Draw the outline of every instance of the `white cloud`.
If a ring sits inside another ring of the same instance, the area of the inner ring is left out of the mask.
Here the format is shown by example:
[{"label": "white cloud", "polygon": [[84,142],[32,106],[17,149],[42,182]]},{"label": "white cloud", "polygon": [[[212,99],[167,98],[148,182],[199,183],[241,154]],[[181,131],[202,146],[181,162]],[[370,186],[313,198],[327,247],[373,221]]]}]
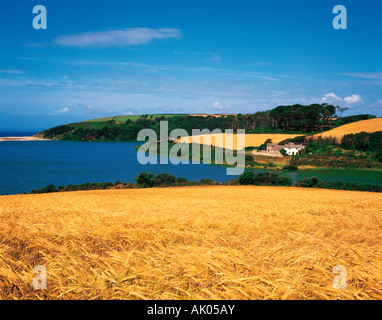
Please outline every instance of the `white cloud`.
[{"label": "white cloud", "polygon": [[95,111],[93,106],[92,105],[79,103],[78,106],[83,109],[90,113],[94,113],[94,111]]},{"label": "white cloud", "polygon": [[19,70],[9,69],[0,69],[0,73],[5,74],[22,74],[23,72]]},{"label": "white cloud", "polygon": [[357,72],[353,73],[342,73],[342,75],[344,75],[354,77],[369,79],[374,79],[381,80],[382,78],[382,72],[373,73],[371,72]]},{"label": "white cloud", "polygon": [[182,38],[182,30],[171,28],[149,29],[151,28],[129,28],[131,29],[116,30],[97,32],[87,32],[78,34],[61,36],[57,38],[53,41],[57,44],[65,46],[82,47],[100,47],[123,46],[139,45],[146,44],[156,39]]},{"label": "white cloud", "polygon": [[343,100],[347,103],[351,104],[356,103],[361,101],[363,99],[358,95],[352,95],[348,97],[345,97]]},{"label": "white cloud", "polygon": [[350,104],[354,104],[359,102],[363,100],[362,99],[359,95],[354,94],[350,96],[343,98],[340,97],[335,94],[335,93],[332,92],[325,95],[325,96],[321,98],[322,102],[333,103],[343,102],[349,105]]},{"label": "white cloud", "polygon": [[69,113],[70,111],[68,107],[63,107],[65,108],[59,109],[53,112],[55,114],[60,114]]},{"label": "white cloud", "polygon": [[214,102],[213,105],[213,107],[218,109],[221,108],[222,108],[222,107],[219,102]]},{"label": "white cloud", "polygon": [[226,106],[221,105],[220,103],[216,101],[216,102],[213,103],[212,107],[217,110],[220,111],[226,111],[230,109],[231,107],[228,105],[224,105]]},{"label": "white cloud", "polygon": [[332,92],[327,94],[321,99],[324,103],[325,102],[332,100],[337,100],[341,101],[343,100],[334,93]]}]

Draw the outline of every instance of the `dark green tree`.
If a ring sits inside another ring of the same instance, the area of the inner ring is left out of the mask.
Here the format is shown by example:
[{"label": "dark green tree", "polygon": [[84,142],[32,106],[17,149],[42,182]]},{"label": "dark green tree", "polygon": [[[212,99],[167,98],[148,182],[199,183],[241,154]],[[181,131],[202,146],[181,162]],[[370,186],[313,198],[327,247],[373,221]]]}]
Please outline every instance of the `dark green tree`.
[{"label": "dark green tree", "polygon": [[154,175],[153,173],[141,172],[135,179],[138,185],[142,186],[144,188],[148,188],[153,186],[153,179]]}]

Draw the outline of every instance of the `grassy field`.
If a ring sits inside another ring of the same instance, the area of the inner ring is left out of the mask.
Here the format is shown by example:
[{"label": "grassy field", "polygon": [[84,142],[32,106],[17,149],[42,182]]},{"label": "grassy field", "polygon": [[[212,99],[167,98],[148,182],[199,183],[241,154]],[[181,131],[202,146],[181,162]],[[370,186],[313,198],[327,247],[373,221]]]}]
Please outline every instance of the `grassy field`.
[{"label": "grassy field", "polygon": [[[193,187],[89,191],[34,195],[0,196],[0,299],[382,299],[382,222],[381,195],[376,193],[273,187]],[[32,286],[34,265],[44,265],[47,271],[47,290],[34,290]],[[347,290],[332,287],[334,277],[333,266],[344,265],[347,271]]]},{"label": "grassy field", "polygon": [[374,119],[364,120],[344,125],[322,133],[314,135],[313,137],[320,137],[327,138],[331,137],[336,138],[337,141],[340,142],[343,136],[349,134],[355,134],[363,131],[371,133],[382,130],[382,118],[376,118]]},{"label": "grassy field", "polygon": [[88,120],[79,122],[79,123],[92,122],[105,122],[110,121],[114,118],[112,117],[107,117],[103,118],[100,118]]},{"label": "grassy field", "polygon": [[[222,134],[210,135],[199,135],[183,137],[178,139],[177,142],[194,143],[209,144],[216,147],[238,150],[238,146],[237,141],[244,138],[244,135],[230,134]],[[258,147],[264,143],[268,139],[272,139],[272,143],[278,143],[284,140],[288,139],[292,139],[297,136],[302,135],[292,134],[245,134],[245,147]],[[232,140],[233,135],[233,147],[227,144],[226,139],[228,136],[228,140]],[[217,139],[214,139],[216,135]]]},{"label": "grassy field", "polygon": [[[118,116],[101,118],[83,121],[79,123],[90,122],[105,122],[109,121],[114,120],[117,122],[125,122],[128,120],[135,121],[141,117],[143,115],[121,115],[123,116]],[[175,116],[187,115],[185,114],[150,114],[149,116],[148,114],[148,119],[158,117],[163,116],[166,118],[167,118]]]}]

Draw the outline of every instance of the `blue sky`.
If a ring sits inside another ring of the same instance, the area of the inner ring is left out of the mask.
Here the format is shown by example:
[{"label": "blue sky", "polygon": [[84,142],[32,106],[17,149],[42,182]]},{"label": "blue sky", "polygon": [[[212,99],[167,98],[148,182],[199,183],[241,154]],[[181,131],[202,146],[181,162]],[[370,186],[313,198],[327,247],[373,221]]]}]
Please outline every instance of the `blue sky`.
[{"label": "blue sky", "polygon": [[[1,5],[0,36],[0,130],[31,129],[39,130],[66,123],[114,115],[158,113],[252,113],[281,105],[298,103],[305,104],[326,102],[349,107],[347,114],[371,113],[382,117],[382,25],[379,20],[382,15],[382,2],[367,0],[332,0],[215,1],[183,0],[171,1],[73,0],[59,1],[31,0],[9,1]],[[348,30],[335,30],[332,25],[333,9],[336,5],[346,5]],[[34,5],[45,5],[47,10],[47,30],[35,30],[32,26]]]}]

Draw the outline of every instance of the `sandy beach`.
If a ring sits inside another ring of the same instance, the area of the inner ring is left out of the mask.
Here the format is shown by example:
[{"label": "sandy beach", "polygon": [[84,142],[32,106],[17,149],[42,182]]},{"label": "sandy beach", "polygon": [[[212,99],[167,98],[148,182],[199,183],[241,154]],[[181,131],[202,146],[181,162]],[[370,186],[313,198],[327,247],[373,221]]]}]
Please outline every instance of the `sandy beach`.
[{"label": "sandy beach", "polygon": [[0,137],[0,142],[5,141],[35,141],[48,140],[50,139],[45,139],[34,136],[25,136],[23,137]]}]

